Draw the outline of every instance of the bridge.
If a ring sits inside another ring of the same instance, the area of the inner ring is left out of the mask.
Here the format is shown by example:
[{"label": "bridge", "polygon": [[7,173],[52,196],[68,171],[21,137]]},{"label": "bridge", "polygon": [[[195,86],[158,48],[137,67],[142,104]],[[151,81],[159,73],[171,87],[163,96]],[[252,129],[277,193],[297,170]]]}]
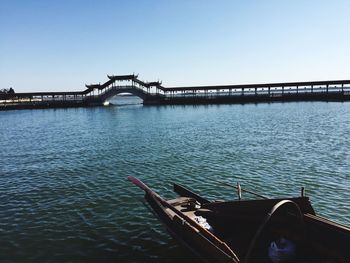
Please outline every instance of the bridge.
[{"label": "bridge", "polygon": [[92,84],[86,85],[85,91],[57,92],[39,92],[7,94],[0,94],[0,109],[23,108],[75,107],[104,105],[113,97],[122,93],[130,93],[141,98],[144,104],[193,104],[238,103],[255,102],[315,100],[334,101],[346,101],[350,100],[350,80],[313,81],[305,82],[270,83],[258,84],[230,85],[202,86],[174,87],[164,87],[161,82],[145,82],[140,80],[136,74],[130,75],[107,75],[108,79],[105,83]]}]

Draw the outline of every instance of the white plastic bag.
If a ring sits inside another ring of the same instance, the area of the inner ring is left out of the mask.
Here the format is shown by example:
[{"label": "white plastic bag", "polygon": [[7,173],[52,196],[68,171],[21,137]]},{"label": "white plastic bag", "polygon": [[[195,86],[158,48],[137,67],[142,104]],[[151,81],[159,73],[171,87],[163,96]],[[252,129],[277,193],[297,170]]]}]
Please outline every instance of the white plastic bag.
[{"label": "white plastic bag", "polygon": [[204,217],[200,216],[195,216],[194,219],[198,224],[209,231],[213,233],[214,232],[212,227],[207,221]]},{"label": "white plastic bag", "polygon": [[270,260],[274,263],[280,263],[287,262],[294,258],[296,249],[295,244],[291,241],[284,238],[279,239],[279,240],[271,242],[268,253]]}]

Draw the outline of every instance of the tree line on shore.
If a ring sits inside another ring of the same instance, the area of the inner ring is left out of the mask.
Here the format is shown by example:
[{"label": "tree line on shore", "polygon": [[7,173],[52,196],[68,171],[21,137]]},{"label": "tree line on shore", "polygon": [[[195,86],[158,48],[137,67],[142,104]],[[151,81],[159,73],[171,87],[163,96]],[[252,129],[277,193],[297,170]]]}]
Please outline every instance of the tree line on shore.
[{"label": "tree line on shore", "polygon": [[8,89],[0,89],[0,94],[14,94],[15,92],[13,88],[11,87]]}]

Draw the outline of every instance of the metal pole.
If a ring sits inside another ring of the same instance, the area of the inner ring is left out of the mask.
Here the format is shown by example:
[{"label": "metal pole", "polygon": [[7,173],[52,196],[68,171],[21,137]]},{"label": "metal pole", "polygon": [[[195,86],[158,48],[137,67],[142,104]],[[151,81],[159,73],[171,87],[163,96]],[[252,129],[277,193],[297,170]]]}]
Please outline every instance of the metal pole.
[{"label": "metal pole", "polygon": [[240,185],[238,181],[237,183],[237,187],[238,199],[241,200],[242,198],[242,190]]}]

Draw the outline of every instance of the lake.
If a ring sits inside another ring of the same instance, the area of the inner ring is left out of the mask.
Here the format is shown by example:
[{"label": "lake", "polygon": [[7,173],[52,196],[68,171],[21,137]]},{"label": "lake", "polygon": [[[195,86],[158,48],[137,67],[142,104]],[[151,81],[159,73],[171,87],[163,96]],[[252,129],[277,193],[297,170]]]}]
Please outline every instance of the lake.
[{"label": "lake", "polygon": [[142,191],[125,179],[130,175],[138,177],[166,198],[172,197],[172,182],[180,183],[212,199],[236,199],[235,191],[216,182],[241,183],[242,187],[271,197],[299,196],[303,185],[317,213],[340,223],[350,225],[350,103],[330,102],[305,102],[222,105],[168,106],[142,106],[137,98],[118,96],[115,101],[117,105],[108,107],[6,111],[0,112],[0,207],[0,262],[178,262],[188,259],[195,260],[187,251],[170,238],[164,228],[145,204]]}]

